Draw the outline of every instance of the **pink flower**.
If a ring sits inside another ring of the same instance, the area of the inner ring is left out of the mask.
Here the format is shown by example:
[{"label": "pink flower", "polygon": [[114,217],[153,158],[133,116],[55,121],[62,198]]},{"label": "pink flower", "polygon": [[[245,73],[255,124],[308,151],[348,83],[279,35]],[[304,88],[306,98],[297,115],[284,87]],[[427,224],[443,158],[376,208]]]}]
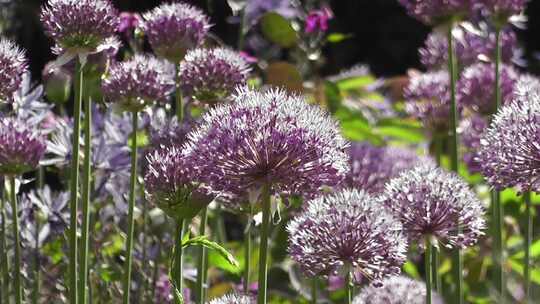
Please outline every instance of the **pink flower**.
[{"label": "pink flower", "polygon": [[136,13],[126,12],[121,12],[119,18],[120,16],[120,21],[117,30],[120,33],[129,33],[131,32],[138,27],[141,21],[141,19],[140,15]]},{"label": "pink flower", "polygon": [[329,7],[323,7],[322,9],[311,11],[306,19],[305,24],[305,33],[311,33],[319,31],[324,32],[328,30],[328,20],[333,19],[333,13]]}]

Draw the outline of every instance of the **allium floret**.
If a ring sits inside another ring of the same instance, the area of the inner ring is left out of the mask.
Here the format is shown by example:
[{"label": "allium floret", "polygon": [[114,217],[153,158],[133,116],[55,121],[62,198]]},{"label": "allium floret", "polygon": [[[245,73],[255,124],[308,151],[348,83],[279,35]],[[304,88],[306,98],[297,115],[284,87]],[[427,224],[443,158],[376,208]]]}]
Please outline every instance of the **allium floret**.
[{"label": "allium floret", "polygon": [[348,170],[347,143],[341,135],[338,125],[331,117],[320,108],[308,104],[304,97],[287,94],[284,90],[276,89],[263,92],[240,87],[231,104],[218,105],[203,116],[200,126],[188,135],[188,145],[184,148],[194,161],[192,165],[201,169],[204,182],[217,192],[228,193],[242,197],[252,191],[256,192],[270,185],[272,194],[313,196],[320,192],[324,186],[335,186],[341,181]]},{"label": "allium floret", "polygon": [[461,121],[458,129],[460,141],[464,151],[463,154],[463,159],[471,173],[477,173],[481,172],[481,167],[478,161],[478,156],[481,145],[481,139],[484,132],[487,129],[488,123],[486,119],[480,115],[476,114]]},{"label": "allium floret", "polygon": [[[426,304],[426,287],[425,283],[403,276],[394,276],[384,280],[381,287],[369,286],[364,287],[360,292],[358,296],[353,299],[353,304]],[[440,296],[435,292],[432,296],[432,304],[443,304],[444,302]]]},{"label": "allium floret", "polygon": [[308,202],[302,212],[290,221],[287,227],[289,234],[289,245],[288,250],[292,258],[308,276],[331,275],[354,273],[354,279],[364,283],[366,279],[378,283],[386,277],[399,274],[402,265],[406,259],[407,241],[402,232],[401,223],[379,202],[365,191],[353,189],[345,189],[338,192],[319,197]]},{"label": "allium floret", "polygon": [[402,173],[399,177],[393,179],[387,184],[381,200],[395,215],[403,223],[403,228],[410,240],[428,240],[435,245],[441,244],[449,248],[457,247],[462,248],[473,246],[484,233],[485,225],[485,211],[481,202],[465,181],[455,174],[430,165],[420,165],[413,169]]},{"label": "allium floret", "polygon": [[201,102],[211,103],[215,103],[224,99],[231,95],[236,87],[240,85],[245,85],[249,73],[251,69],[243,57],[239,53],[227,48],[204,49],[200,48],[189,51],[186,55],[180,66],[179,76],[183,94],[190,96]]},{"label": "allium floret", "polygon": [[13,102],[14,94],[21,86],[23,80],[23,76],[28,70],[28,63],[24,51],[18,47],[15,43],[8,39],[2,38],[0,41],[0,102]]},{"label": "allium floret", "polygon": [[244,295],[233,294],[229,294],[219,298],[211,300],[210,302],[207,302],[207,304],[255,304],[256,300],[255,302],[251,297]]},{"label": "allium floret", "polygon": [[187,51],[200,45],[206,36],[210,26],[208,17],[200,10],[190,5],[181,2],[173,3],[163,4],[144,14],[143,19],[142,27],[154,51],[157,55],[175,63],[179,63],[185,55]]},{"label": "allium floret", "polygon": [[175,83],[174,66],[166,61],[158,59],[149,55],[141,55],[139,54],[126,61],[122,62],[117,62],[111,65],[107,74],[103,77],[102,84],[103,91],[109,101],[118,104],[121,108],[131,111],[139,111],[154,102],[167,102],[169,95],[174,91]]},{"label": "allium floret", "polygon": [[486,14],[489,15],[495,19],[495,21],[504,23],[508,21],[511,16],[521,14],[525,10],[528,0],[477,0],[476,6]]},{"label": "allium floret", "polygon": [[423,0],[399,0],[400,4],[405,7],[409,15],[427,24],[438,24],[446,22],[452,18],[457,18],[466,16],[470,14],[472,7],[472,0],[431,0],[427,1]]}]

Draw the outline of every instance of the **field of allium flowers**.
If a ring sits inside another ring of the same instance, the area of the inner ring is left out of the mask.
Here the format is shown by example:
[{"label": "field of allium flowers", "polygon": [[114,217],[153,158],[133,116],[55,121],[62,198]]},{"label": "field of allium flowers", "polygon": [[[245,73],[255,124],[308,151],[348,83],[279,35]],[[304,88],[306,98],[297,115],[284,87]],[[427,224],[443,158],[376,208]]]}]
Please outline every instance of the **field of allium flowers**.
[{"label": "field of allium flowers", "polygon": [[418,52],[424,71],[411,70],[406,77],[386,79],[376,77],[361,63],[334,76],[320,76],[325,63],[322,47],[352,39],[350,34],[329,31],[334,18],[330,3],[317,0],[290,1],[228,0],[233,20],[238,23],[237,44],[228,46],[215,32],[209,13],[216,1],[208,0],[204,8],[185,2],[165,1],[147,12],[119,12],[112,0],[46,0],[35,17],[50,40],[55,57],[39,75],[31,75],[29,55],[9,34],[16,0],[1,3],[0,84],[0,304],[43,303],[208,303],[212,304],[321,303],[387,304],[540,303],[540,240],[534,230],[540,189],[540,79],[528,72],[516,31],[526,26],[526,0],[396,0],[410,16],[434,29]]}]

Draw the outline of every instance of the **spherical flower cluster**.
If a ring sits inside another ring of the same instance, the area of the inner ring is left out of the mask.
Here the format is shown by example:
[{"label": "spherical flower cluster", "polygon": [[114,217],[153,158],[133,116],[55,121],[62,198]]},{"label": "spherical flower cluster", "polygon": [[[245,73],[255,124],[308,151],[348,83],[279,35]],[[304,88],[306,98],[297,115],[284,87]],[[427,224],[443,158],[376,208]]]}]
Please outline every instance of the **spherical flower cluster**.
[{"label": "spherical flower cluster", "polygon": [[432,0],[428,1],[410,0],[399,0],[400,4],[405,7],[409,15],[427,24],[436,24],[444,22],[453,17],[468,15],[472,8],[472,1],[468,0]]},{"label": "spherical flower cluster", "polygon": [[[485,30],[480,29],[477,31],[471,30],[468,27],[460,26],[453,31],[454,47],[458,63],[462,66],[468,66],[481,61],[494,61],[496,42],[495,33]],[[427,37],[424,47],[419,49],[420,60],[424,66],[430,69],[435,69],[446,68],[448,63],[448,42],[447,37],[438,31],[434,31]],[[507,63],[518,59],[520,53],[517,44],[517,38],[515,32],[510,29],[501,30],[501,53],[502,61]]]},{"label": "spherical flower cluster", "polygon": [[[494,92],[495,82],[495,64],[490,64],[478,63],[467,68],[462,72],[459,80],[456,85],[457,96],[458,102],[465,106],[469,107],[476,111],[485,114],[491,114],[495,108],[495,96]],[[508,65],[500,65],[500,72],[501,103],[504,104],[512,100],[514,87],[519,77],[518,72]]]},{"label": "spherical flower cluster", "polygon": [[41,20],[48,35],[55,40],[58,49],[65,51],[81,51],[92,52],[107,38],[113,36],[119,23],[117,11],[109,0],[49,0],[47,5],[43,9],[41,13]]},{"label": "spherical flower cluster", "polygon": [[289,234],[289,245],[288,250],[292,258],[301,268],[306,275],[310,276],[343,274],[349,272],[354,274],[355,280],[362,281],[366,279],[378,283],[385,277],[398,274],[402,265],[406,259],[407,242],[402,232],[402,226],[385,207],[364,191],[344,189],[338,192],[317,198],[308,202],[304,210],[289,223],[287,227]]},{"label": "spherical flower cluster", "polygon": [[457,175],[431,165],[421,165],[411,170],[404,172],[398,177],[391,180],[387,185],[381,200],[401,221],[404,229],[408,234],[410,240],[420,240],[425,239],[442,244],[449,248],[458,247],[462,248],[474,245],[485,229],[484,209],[480,201],[466,183]]},{"label": "spherical flower cluster", "polygon": [[540,152],[540,130],[538,122],[540,118],[540,95],[538,89],[538,81],[526,76],[517,83],[514,100],[500,109],[493,119],[481,140],[481,148],[479,153],[478,160],[482,167],[482,173],[487,179],[489,184],[499,190],[509,187],[516,187],[521,191],[540,191],[540,162],[538,156]]},{"label": "spherical flower cluster", "polygon": [[447,129],[449,113],[450,113],[450,88],[448,72],[441,69],[441,71],[431,72],[414,75],[410,78],[409,83],[404,92],[404,96],[407,102],[406,109],[409,114],[421,120],[426,128],[436,131],[443,131]]},{"label": "spherical flower cluster", "polygon": [[510,17],[514,15],[518,15],[524,11],[526,7],[528,0],[477,0],[477,7],[485,13],[493,17],[498,21],[505,22]]},{"label": "spherical flower cluster", "polygon": [[[362,289],[357,297],[353,299],[353,304],[425,304],[426,296],[426,286],[423,282],[415,280],[402,276],[396,276],[385,279],[382,283],[382,287],[367,286]],[[444,302],[440,296],[436,293],[432,295],[432,304],[443,304]]]},{"label": "spherical flower cluster", "polygon": [[458,129],[461,145],[464,149],[463,155],[463,159],[471,173],[477,173],[481,172],[481,167],[478,161],[478,153],[481,146],[480,142],[483,134],[488,125],[488,123],[486,119],[479,115],[475,114],[468,118],[461,121]]},{"label": "spherical flower cluster", "polygon": [[264,92],[240,88],[233,98],[234,102],[217,106],[203,116],[201,125],[188,136],[189,145],[185,149],[194,160],[193,166],[201,168],[205,183],[216,191],[233,194],[241,197],[251,191],[257,191],[266,186],[271,186],[272,194],[289,195],[293,194],[311,196],[316,194],[325,186],[335,186],[342,180],[348,169],[346,149],[348,144],[341,135],[337,123],[319,107],[308,105],[303,97],[288,94],[284,91],[277,89]]},{"label": "spherical flower cluster", "polygon": [[24,122],[8,117],[0,118],[0,175],[19,175],[37,168],[41,159],[43,158],[46,148],[45,140],[38,132],[30,127]]},{"label": "spherical flower cluster", "polygon": [[2,38],[0,41],[0,102],[12,102],[14,94],[21,86],[23,79],[23,75],[28,71],[28,64],[24,52],[14,43],[8,39]]},{"label": "spherical flower cluster", "polygon": [[203,41],[210,27],[208,17],[200,10],[190,5],[183,3],[172,3],[168,4],[164,4],[144,14],[143,19],[142,27],[145,32],[154,51],[159,56],[175,63],[180,62],[188,50],[199,46]]},{"label": "spherical flower cluster", "polygon": [[166,102],[170,94],[174,91],[175,85],[175,79],[174,68],[171,64],[167,62],[148,55],[137,55],[124,62],[118,62],[111,65],[108,72],[104,77],[102,81],[102,88],[104,93],[109,101],[119,104],[122,108],[132,111],[139,111],[153,102]]},{"label": "spherical flower cluster", "polygon": [[201,49],[190,50],[186,55],[180,66],[179,76],[183,94],[190,96],[201,102],[211,103],[215,103],[227,97],[232,94],[237,86],[245,84],[249,73],[251,69],[246,61],[239,53],[227,48]]},{"label": "spherical flower cluster", "polygon": [[361,143],[353,143],[349,149],[350,163],[350,170],[346,178],[346,186],[364,190],[370,193],[374,194],[382,192],[386,183],[392,178],[397,176],[403,171],[425,162],[431,162],[430,158],[421,158],[412,150],[404,148],[392,147],[377,147],[366,142]]},{"label": "spherical flower cluster", "polygon": [[163,148],[168,147],[175,146],[179,147],[186,141],[187,135],[191,129],[191,124],[188,122],[179,123],[176,116],[169,118],[165,116],[160,116],[156,114],[152,121],[150,131],[150,146],[153,148]]},{"label": "spherical flower cluster", "polygon": [[149,200],[171,217],[176,218],[191,218],[196,215],[199,210],[211,202],[211,198],[203,188],[199,187],[200,173],[192,165],[188,157],[182,153],[180,149],[174,146],[154,150],[146,155],[147,165],[146,173],[144,178],[146,195]]},{"label": "spherical flower cluster", "polygon": [[208,304],[254,304],[256,301],[245,295],[229,294],[213,300],[209,302],[206,303]]}]

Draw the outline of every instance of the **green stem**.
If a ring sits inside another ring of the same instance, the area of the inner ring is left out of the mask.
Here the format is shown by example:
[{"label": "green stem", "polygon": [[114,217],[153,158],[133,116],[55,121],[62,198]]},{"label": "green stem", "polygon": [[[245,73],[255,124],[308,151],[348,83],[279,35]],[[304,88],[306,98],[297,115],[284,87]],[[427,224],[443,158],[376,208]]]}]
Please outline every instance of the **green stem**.
[{"label": "green stem", "polygon": [[[453,22],[449,25],[447,34],[448,44],[448,63],[450,83],[451,100],[450,123],[450,133],[451,137],[450,152],[451,159],[450,157],[451,170],[457,173],[458,171],[458,141],[457,126],[458,116],[456,96],[457,67],[452,35],[452,30],[454,26]],[[463,269],[461,251],[457,248],[453,250],[452,254],[454,278],[456,285],[455,296],[456,300],[456,304],[460,304],[463,303]]]},{"label": "green stem", "polygon": [[74,127],[72,138],[72,159],[70,177],[70,207],[69,254],[69,268],[68,272],[69,276],[69,280],[70,304],[78,304],[77,265],[77,232],[78,214],[79,174],[80,125],[81,121],[81,113],[83,94],[83,84],[84,76],[83,67],[78,60],[76,63],[74,88],[75,94],[74,115],[73,113]]},{"label": "green stem", "polygon": [[531,266],[530,257],[530,250],[532,239],[533,228],[532,224],[533,220],[531,212],[531,193],[532,192],[528,191],[524,193],[524,199],[526,208],[525,213],[526,217],[525,228],[525,249],[524,247],[525,254],[524,267],[524,271],[526,298],[526,303],[529,303],[530,299],[530,264]]},{"label": "green stem", "polygon": [[352,304],[353,296],[353,288],[352,275],[349,271],[346,276],[346,287],[345,285],[346,291],[347,304]]},{"label": "green stem", "polygon": [[84,104],[84,113],[85,117],[84,122],[84,159],[83,166],[82,189],[82,209],[81,246],[80,250],[81,252],[79,272],[79,285],[78,289],[79,293],[79,299],[81,304],[86,304],[88,291],[87,283],[88,277],[88,263],[89,241],[89,229],[90,215],[89,211],[90,201],[91,179],[91,156],[92,118],[91,99],[86,97]]},{"label": "green stem", "polygon": [[18,213],[16,195],[15,177],[13,175],[10,179],[10,190],[12,213],[12,225],[14,241],[14,266],[13,270],[14,282],[14,286],[15,304],[22,304],[22,296],[21,273],[21,267],[20,244]]},{"label": "green stem", "polygon": [[[0,199],[0,214],[1,218],[0,235],[0,262],[2,285],[1,284],[2,299],[2,303],[9,303],[9,262],[7,253],[6,234],[6,223],[7,217],[6,215],[4,201],[5,203],[5,191],[2,191]],[[3,185],[4,181],[0,180]]]},{"label": "green stem", "polygon": [[[205,303],[204,295],[206,271],[207,271],[206,258],[206,250],[204,246],[200,246],[199,251],[197,269],[197,297],[201,303]],[[207,214],[207,208],[203,208],[201,215],[201,218],[199,234],[200,236],[204,236],[206,234]]]},{"label": "green stem", "polygon": [[130,304],[130,295],[132,263],[133,240],[134,228],[134,209],[136,192],[137,172],[137,146],[138,112],[134,111],[132,114],[132,131],[131,154],[131,173],[130,190],[128,206],[128,217],[127,222],[128,226],[126,252],[126,261],[124,270],[123,287],[124,294],[123,295],[123,304]]},{"label": "green stem", "polygon": [[244,235],[244,253],[245,259],[244,282],[244,293],[248,295],[250,288],[250,283],[251,261],[252,242],[251,231],[251,215],[252,217],[251,208],[251,203],[250,206],[250,212],[248,216],[245,234]]},{"label": "green stem", "polygon": [[271,199],[270,187],[269,185],[265,185],[262,192],[262,209],[263,215],[261,227],[261,238],[260,242],[259,263],[258,291],[258,304],[267,304],[267,277],[268,267],[267,262],[268,244],[270,223],[271,209],[270,203]]},{"label": "green stem", "polygon": [[176,113],[178,121],[178,122],[182,122],[184,119],[184,106],[182,96],[182,94],[179,71],[180,73],[180,64],[179,62],[176,66],[176,91],[175,95],[176,101]]},{"label": "green stem", "polygon": [[148,204],[147,200],[143,200],[143,213],[142,242],[142,280],[143,280],[142,284],[142,288],[138,289],[139,294],[138,298],[143,300],[143,303],[146,297],[146,293],[148,290],[148,276],[147,278],[148,270],[147,254],[148,234],[147,228],[148,214]]},{"label": "green stem", "polygon": [[441,277],[439,274],[440,257],[440,253],[438,249],[433,247],[432,252],[432,258],[431,256],[432,262],[432,274],[434,285],[435,290],[439,292],[440,294],[442,291],[442,286]]},{"label": "green stem", "polygon": [[432,302],[432,284],[433,280],[432,273],[432,245],[429,239],[427,238],[426,237],[425,244],[426,250],[424,255],[425,257],[425,271],[426,279],[425,277],[426,285],[426,304],[431,304]]},{"label": "green stem", "polygon": [[[176,231],[175,250],[175,255],[173,267],[173,280],[176,288],[180,294],[183,294],[183,251],[182,242],[184,235],[186,227],[186,223],[184,219],[179,219],[177,225]],[[177,298],[175,292],[175,298],[178,303],[180,299]]]},{"label": "green stem", "polygon": [[312,304],[316,304],[317,302],[317,290],[318,286],[317,282],[317,278],[316,277],[312,279],[311,286],[311,302]]},{"label": "green stem", "polygon": [[240,14],[240,22],[238,36],[238,40],[237,47],[238,51],[242,51],[244,47],[245,40],[246,22],[246,8],[245,6],[241,9]]},{"label": "green stem", "polygon": [[34,282],[32,294],[32,304],[38,304],[39,300],[40,292],[40,281],[41,277],[40,268],[39,235],[40,227],[40,220],[37,215],[35,218],[36,224],[34,238],[35,238],[34,267]]}]

